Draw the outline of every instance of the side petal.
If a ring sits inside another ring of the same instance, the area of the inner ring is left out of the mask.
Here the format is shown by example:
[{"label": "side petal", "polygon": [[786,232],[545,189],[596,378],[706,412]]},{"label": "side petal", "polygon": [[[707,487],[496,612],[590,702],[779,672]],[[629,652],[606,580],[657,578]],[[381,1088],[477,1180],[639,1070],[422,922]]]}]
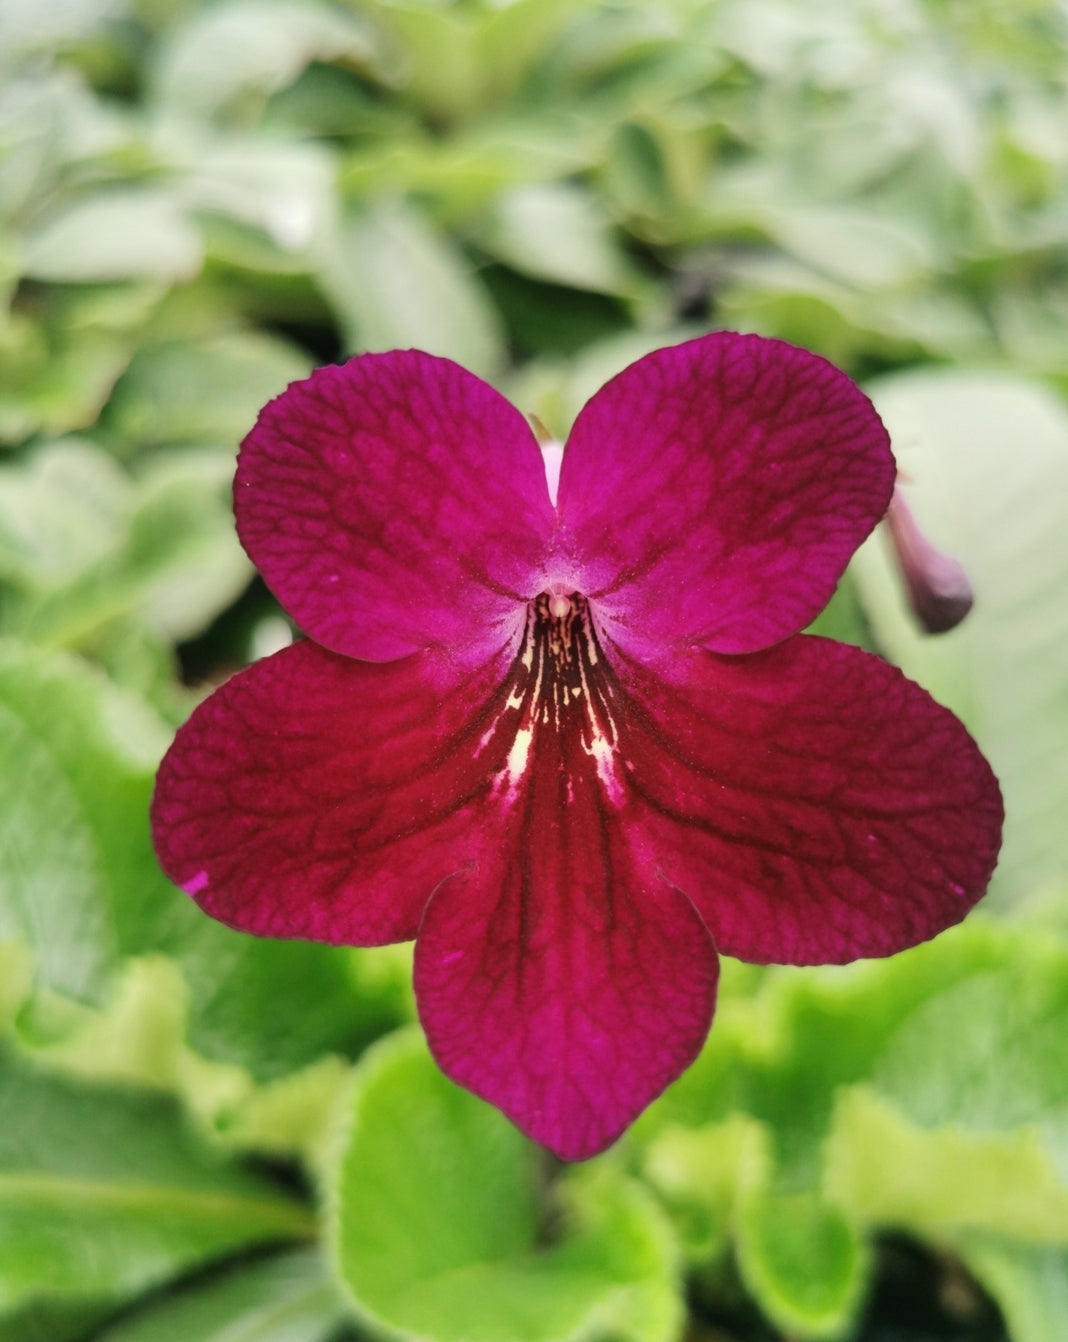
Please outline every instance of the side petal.
[{"label": "side petal", "polygon": [[623,831],[591,770],[551,770],[541,750],[535,777],[511,825],[470,871],[459,873],[439,887],[429,905],[415,945],[415,985],[420,1015],[433,1054],[446,1074],[503,1110],[523,1131],[564,1159],[580,1160],[602,1151],[693,1060],[709,1032],[719,967],[708,931],[688,899],[635,859]]},{"label": "side petal", "polygon": [[429,646],[496,645],[523,623],[522,603],[536,595],[554,522],[540,450],[528,424],[494,389],[453,362],[416,351],[360,355],[342,366],[322,367],[266,405],[241,448],[234,489],[238,533],[245,548],[285,608],[310,636],[331,650],[371,660],[390,660]]},{"label": "side petal", "polygon": [[802,629],[824,607],[854,550],[887,509],[895,475],[887,434],[871,403],[847,377],[824,359],[778,340],[720,332],[646,355],[607,384],[581,410],[565,447],[557,508],[576,560],[573,585],[595,601],[605,629],[636,652],[644,641],[702,645],[719,652],[740,653],[767,647]]},{"label": "side petal", "polygon": [[506,649],[486,665],[459,673],[435,652],[385,664],[356,663],[303,641],[245,669],[205,700],[180,730],[159,771],[152,807],[153,840],[162,866],[209,914],[234,927],[263,935],[369,946],[413,937],[434,887],[473,861],[480,848],[474,815],[491,787],[478,751],[481,734],[514,649]]},{"label": "side petal", "polygon": [[962,919],[983,894],[996,862],[1003,814],[999,789],[989,766],[959,721],[895,668],[855,648],[815,637],[799,636],[766,652],[735,659],[700,652],[678,655],[655,672],[614,649],[614,660],[630,696],[626,741],[629,789],[644,805],[634,823],[651,861],[695,902],[721,951],[748,961],[796,964],[839,963],[862,957],[889,955],[929,938]]}]

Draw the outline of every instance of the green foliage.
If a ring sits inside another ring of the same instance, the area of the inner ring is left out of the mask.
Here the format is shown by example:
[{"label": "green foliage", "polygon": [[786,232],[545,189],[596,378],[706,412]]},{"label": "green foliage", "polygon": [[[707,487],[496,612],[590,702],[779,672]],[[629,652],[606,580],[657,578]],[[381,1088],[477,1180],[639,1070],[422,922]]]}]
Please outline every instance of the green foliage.
[{"label": "green foliage", "polygon": [[1068,1025],[1068,942],[974,920],[911,952],[846,970],[770,971],[755,992],[728,996],[701,1058],[636,1125],[645,1172],[666,1199],[685,1238],[702,1257],[736,1234],[742,1273],[774,1318],[805,1336],[836,1335],[856,1310],[871,1266],[858,1230],[904,1226],[939,1241],[978,1231],[1030,1243],[1068,1243],[1068,1181],[1064,1164]]},{"label": "green foliage", "polygon": [[244,1266],[237,1265],[220,1277],[186,1287],[176,1295],[138,1310],[132,1317],[100,1333],[100,1342],[215,1342],[323,1342],[336,1336],[341,1310],[337,1295],[325,1277],[320,1255],[306,1250],[284,1253]]},{"label": "green foliage", "polygon": [[324,277],[350,348],[377,350],[416,346],[456,359],[482,376],[491,376],[499,368],[503,353],[499,322],[478,282],[454,247],[412,208],[398,200],[382,200],[369,208],[347,212],[341,221],[338,236],[324,263]]},{"label": "green foliage", "polygon": [[261,1242],[307,1238],[315,1223],[301,1204],[236,1167],[223,1164],[184,1132],[177,1109],[163,1101],[92,1087],[80,1087],[32,1072],[11,1055],[0,1060],[0,1110],[4,1115],[0,1147],[0,1308],[10,1309],[43,1297],[120,1299],[219,1254]]},{"label": "green foliage", "polygon": [[560,1221],[551,1244],[544,1243],[542,1231],[549,1211],[539,1194],[539,1167],[545,1158],[495,1110],[445,1079],[430,1058],[420,1034],[405,1034],[378,1045],[361,1066],[341,1146],[331,1217],[334,1258],[359,1314],[402,1336],[431,1337],[446,1342],[536,1342],[604,1335],[606,1329],[635,1342],[656,1342],[673,1336],[678,1319],[671,1238],[647,1194],[607,1166],[574,1174],[555,1188]]},{"label": "green foliage", "polygon": [[[327,1342],[377,1331],[439,1342],[664,1339],[730,1328],[739,1290],[791,1338],[851,1337],[882,1263],[881,1232],[906,1232],[937,1262],[960,1261],[1000,1304],[1010,1342],[1060,1342],[1068,1303],[1068,945],[1065,501],[1068,497],[1068,269],[1064,258],[1068,25],[1055,3],[764,0],[514,0],[70,0],[0,4],[0,448],[0,731],[0,1342]],[[554,1170],[498,1114],[442,1079],[411,1031],[410,954],[254,940],[212,923],[157,870],[146,820],[154,770],[170,733],[206,687],[289,633],[235,542],[229,496],[235,451],[262,404],[321,361],[356,350],[416,344],[487,375],[562,438],[586,397],[634,357],[713,326],[755,330],[805,343],[866,381],[893,435],[907,496],[934,543],[963,559],[976,587],[976,610],[957,631],[932,639],[914,626],[882,535],[869,542],[816,629],[882,651],[962,715],[994,762],[1007,800],[1006,844],[987,915],[890,962],[808,972],[725,965],[717,1022],[704,1052],[614,1152],[582,1169]]]}]

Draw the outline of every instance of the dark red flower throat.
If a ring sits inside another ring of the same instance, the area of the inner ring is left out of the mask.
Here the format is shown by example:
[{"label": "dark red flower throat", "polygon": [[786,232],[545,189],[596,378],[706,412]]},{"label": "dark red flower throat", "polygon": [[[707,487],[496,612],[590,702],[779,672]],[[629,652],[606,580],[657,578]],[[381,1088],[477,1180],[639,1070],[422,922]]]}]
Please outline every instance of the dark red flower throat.
[{"label": "dark red flower throat", "polygon": [[575,775],[588,772],[592,765],[610,798],[618,801],[620,789],[615,763],[619,742],[620,688],[602,648],[587,598],[575,591],[567,595],[545,591],[529,603],[522,641],[503,689],[503,713],[518,712],[518,720],[507,721],[508,730],[515,726],[515,738],[507,759],[507,784],[514,789],[533,762],[535,749],[546,750],[548,743],[538,739],[551,730],[557,737],[556,749],[549,749],[553,767],[561,770],[562,801],[573,802]]}]

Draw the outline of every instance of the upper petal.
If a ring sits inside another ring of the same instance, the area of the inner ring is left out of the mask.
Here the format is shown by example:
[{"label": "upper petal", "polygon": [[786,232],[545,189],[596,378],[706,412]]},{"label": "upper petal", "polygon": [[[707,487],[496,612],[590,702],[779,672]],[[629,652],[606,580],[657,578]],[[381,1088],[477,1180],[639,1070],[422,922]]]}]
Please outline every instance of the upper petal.
[{"label": "upper petal", "polygon": [[433,644],[495,646],[523,620],[517,604],[536,594],[554,522],[540,451],[525,419],[491,387],[449,360],[414,351],[359,355],[342,366],[322,367],[268,404],[242,445],[235,482],[235,509],[240,540],[280,601],[308,634],[330,649],[372,660],[390,660]]},{"label": "upper petal", "polygon": [[232,926],[258,934],[367,945],[412,938],[431,893],[441,880],[473,861],[480,850],[477,808],[491,786],[478,746],[514,649],[504,649],[482,666],[461,671],[435,651],[384,664],[354,662],[302,641],[236,675],[200,705],[179,732],[159,771],[152,808],[153,838],[162,867],[211,915]]},{"label": "upper petal", "polygon": [[720,950],[745,960],[781,963],[827,963],[891,954],[928,938],[960,920],[983,894],[996,862],[1003,814],[998,783],[961,722],[893,667],[853,647],[802,635],[775,648],[740,659],[699,652],[677,655],[654,671],[615,652],[629,695],[628,789],[645,803],[635,828],[666,878],[686,891],[702,914]]},{"label": "upper petal", "polygon": [[736,654],[766,647],[802,629],[825,605],[850,556],[885,511],[893,488],[894,464],[886,432],[870,402],[845,375],[822,358],[777,340],[720,332],[648,354],[608,383],[581,410],[566,444],[557,509],[576,558],[576,587],[595,599],[602,621],[617,640],[637,650],[644,641],[701,645]]}]

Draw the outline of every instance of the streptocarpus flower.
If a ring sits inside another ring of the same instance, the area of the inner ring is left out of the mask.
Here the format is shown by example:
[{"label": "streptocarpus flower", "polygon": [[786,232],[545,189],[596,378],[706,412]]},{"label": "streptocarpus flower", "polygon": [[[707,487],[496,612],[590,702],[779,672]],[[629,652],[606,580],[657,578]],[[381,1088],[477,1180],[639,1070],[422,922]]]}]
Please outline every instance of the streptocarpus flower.
[{"label": "streptocarpus flower", "polygon": [[450,361],[411,351],[360,356],[294,384],[265,408],[242,447],[234,490],[239,536],[267,582],[309,638],[237,674],[196,709],[161,766],[153,808],[155,843],[164,869],[216,919],[257,934],[369,946],[416,937],[415,984],[420,1016],[439,1065],[565,1159],[599,1152],[696,1056],[713,1018],[718,951],[752,961],[812,965],[894,953],[957,923],[981,895],[996,861],[1002,814],[996,779],[961,724],[891,665],[849,646],[798,633],[824,606],[853,551],[887,509],[895,473],[887,435],[868,399],[824,359],[777,341],[720,332],[648,355],[607,384],[580,412],[567,442],[556,487],[527,421],[494,390]]}]

